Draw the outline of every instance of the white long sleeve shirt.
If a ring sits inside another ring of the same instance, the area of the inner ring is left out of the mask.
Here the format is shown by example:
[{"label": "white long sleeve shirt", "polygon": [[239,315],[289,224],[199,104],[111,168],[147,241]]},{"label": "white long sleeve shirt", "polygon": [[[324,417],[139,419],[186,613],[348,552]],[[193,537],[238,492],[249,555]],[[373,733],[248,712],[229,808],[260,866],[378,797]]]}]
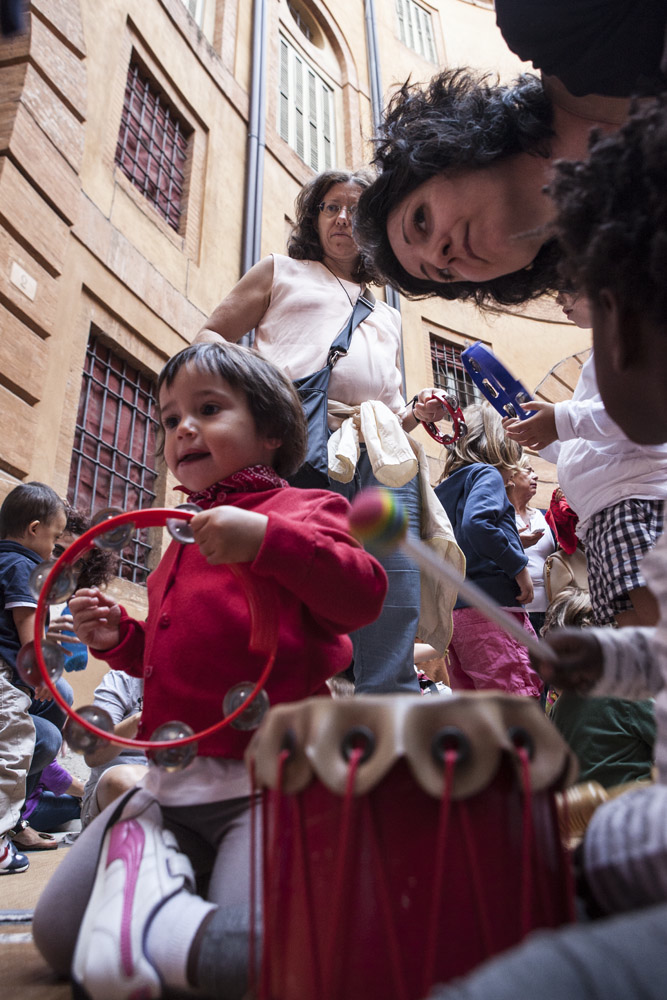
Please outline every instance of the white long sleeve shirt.
[{"label": "white long sleeve shirt", "polygon": [[639,445],[629,439],[607,413],[598,390],[592,353],[584,364],[572,400],[555,403],[555,419],[559,440],[540,452],[542,457],[557,464],[558,482],[571,507],[578,514],[577,535],[583,539],[595,513],[626,499],[667,499],[667,445]]}]

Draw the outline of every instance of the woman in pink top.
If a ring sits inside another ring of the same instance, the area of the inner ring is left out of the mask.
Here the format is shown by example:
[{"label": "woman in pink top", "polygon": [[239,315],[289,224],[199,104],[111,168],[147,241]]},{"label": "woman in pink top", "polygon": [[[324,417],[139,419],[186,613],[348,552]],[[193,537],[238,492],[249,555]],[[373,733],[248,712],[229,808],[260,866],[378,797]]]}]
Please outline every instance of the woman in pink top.
[{"label": "woman in pink top", "polygon": [[[296,222],[288,243],[288,256],[272,254],[252,267],[216,308],[196,340],[213,340],[218,336],[234,342],[255,328],[255,347],[294,380],[322,369],[332,342],[348,320],[358,297],[375,278],[362,258],[352,233],[352,222],[361,193],[371,182],[365,172],[325,171],[303,187],[296,201]],[[351,500],[360,489],[370,485],[387,485],[386,474],[380,483],[372,471],[378,469],[375,453],[370,461],[362,428],[366,419],[379,431],[380,452],[386,440],[388,454],[397,440],[406,457],[396,470],[390,470],[393,487],[408,511],[412,530],[420,534],[421,502],[416,460],[403,432],[412,430],[419,421],[439,420],[445,414],[439,402],[425,402],[434,390],[424,388],[407,405],[401,393],[400,348],[401,314],[379,299],[373,311],[354,331],[348,353],[333,368],[329,389],[329,430],[352,430],[354,441],[352,459],[343,471],[332,469],[330,448],[330,488]],[[418,569],[400,552],[381,558],[390,582],[383,613],[377,621],[353,634],[355,690],[364,693],[419,691],[413,663],[413,650],[420,610],[420,582]]]}]

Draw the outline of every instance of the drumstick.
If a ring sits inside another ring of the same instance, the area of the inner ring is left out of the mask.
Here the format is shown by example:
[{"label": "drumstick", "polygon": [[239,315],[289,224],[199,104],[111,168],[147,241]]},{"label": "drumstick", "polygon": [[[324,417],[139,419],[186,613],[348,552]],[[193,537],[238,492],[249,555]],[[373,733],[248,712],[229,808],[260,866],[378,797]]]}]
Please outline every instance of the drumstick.
[{"label": "drumstick", "polygon": [[390,549],[396,547],[402,548],[423,570],[436,579],[445,579],[456,587],[460,596],[517,641],[526,647],[536,660],[556,663],[557,656],[551,647],[528,634],[514,618],[511,612],[505,611],[472,582],[464,579],[454,567],[440,558],[422,541],[409,534],[406,511],[388,490],[373,488],[361,493],[353,502],[349,520],[351,532],[362,542],[368,542],[379,548]]}]

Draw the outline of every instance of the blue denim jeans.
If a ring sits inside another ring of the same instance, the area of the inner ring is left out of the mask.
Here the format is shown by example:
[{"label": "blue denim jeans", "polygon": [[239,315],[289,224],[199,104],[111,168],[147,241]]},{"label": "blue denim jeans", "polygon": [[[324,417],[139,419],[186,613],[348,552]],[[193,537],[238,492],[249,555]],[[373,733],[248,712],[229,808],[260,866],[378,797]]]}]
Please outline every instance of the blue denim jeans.
[{"label": "blue denim jeans", "polygon": [[49,833],[57,830],[62,826],[74,819],[79,819],[81,812],[81,800],[68,794],[56,795],[48,790],[42,790],[38,804],[28,818],[30,825],[36,830]]},{"label": "blue denim jeans", "polygon": [[[65,712],[54,700],[48,701],[38,701],[34,698],[29,711],[35,727],[35,748],[26,783],[26,798],[30,795],[39,782],[39,777],[43,769],[54,760],[62,744],[62,730],[67,717]],[[73,691],[68,682],[61,678],[56,681],[56,688],[65,700],[71,705],[73,701]]]},{"label": "blue denim jeans", "polygon": [[[389,587],[380,617],[373,623],[350,634],[353,644],[355,693],[375,694],[386,693],[420,693],[420,688],[414,666],[414,647],[420,611],[420,579],[418,567],[400,550],[375,555],[388,575]],[[365,446],[361,446],[360,457],[353,480],[347,484],[331,481],[331,489],[351,501],[364,488],[383,485],[373,475]],[[407,510],[410,531],[419,537],[421,506],[419,480],[417,476],[403,487],[393,488],[392,492]]]}]

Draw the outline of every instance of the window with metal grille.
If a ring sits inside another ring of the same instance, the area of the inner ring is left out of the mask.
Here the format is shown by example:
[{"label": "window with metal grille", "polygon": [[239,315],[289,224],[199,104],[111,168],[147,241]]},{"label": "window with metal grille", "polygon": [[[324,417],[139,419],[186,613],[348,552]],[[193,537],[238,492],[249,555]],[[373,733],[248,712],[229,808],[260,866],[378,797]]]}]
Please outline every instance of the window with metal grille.
[{"label": "window with metal grille", "polygon": [[456,396],[461,407],[474,403],[483,401],[483,397],[466,371],[461,360],[462,347],[457,344],[445,341],[431,334],[430,339],[431,358],[433,371],[434,385],[450,394]]},{"label": "window with metal grille", "polygon": [[[157,426],[153,380],[114,352],[93,331],[89,340],[83,374],[70,472],[68,495],[69,502],[83,511],[95,513],[104,508],[113,507],[126,511],[152,506],[155,498],[155,434]],[[119,576],[136,583],[144,583],[148,573],[147,559],[151,548],[147,528],[137,532],[121,554]]]},{"label": "window with metal grille", "polygon": [[434,40],[431,14],[413,0],[396,0],[399,34],[401,42],[427,60],[434,63],[437,61]]},{"label": "window with metal grille", "polygon": [[127,177],[152,204],[174,229],[178,232],[182,213],[188,145],[192,130],[184,124],[166,98],[148,78],[138,64],[133,59],[128,72],[124,103],[115,156],[115,162]]},{"label": "window with metal grille", "polygon": [[280,45],[278,128],[280,136],[296,151],[297,155],[316,172],[332,168],[335,163],[334,132],[334,91],[293,46],[281,36]]}]

